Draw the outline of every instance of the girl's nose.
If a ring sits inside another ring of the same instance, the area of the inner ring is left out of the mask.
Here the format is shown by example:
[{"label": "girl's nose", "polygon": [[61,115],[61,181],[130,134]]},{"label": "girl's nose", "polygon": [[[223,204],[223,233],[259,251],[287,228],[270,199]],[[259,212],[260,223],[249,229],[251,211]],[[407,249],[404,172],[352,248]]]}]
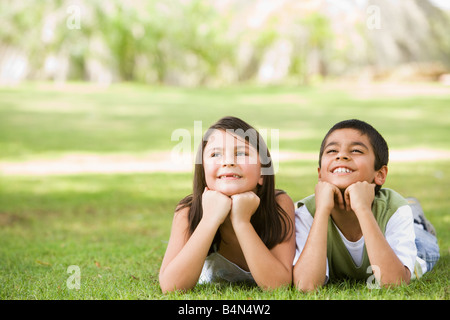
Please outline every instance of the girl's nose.
[{"label": "girl's nose", "polygon": [[222,165],[225,166],[234,166],[235,164],[235,160],[234,153],[226,153],[223,158]]}]

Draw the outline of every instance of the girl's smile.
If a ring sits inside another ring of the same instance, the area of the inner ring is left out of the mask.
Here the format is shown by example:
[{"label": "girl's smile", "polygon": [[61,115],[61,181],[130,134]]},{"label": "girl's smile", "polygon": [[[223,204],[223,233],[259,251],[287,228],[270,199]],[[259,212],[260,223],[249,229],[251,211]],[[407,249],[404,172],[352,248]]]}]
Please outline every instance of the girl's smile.
[{"label": "girl's smile", "polygon": [[221,130],[215,130],[210,136],[204,150],[203,157],[204,170],[206,183],[209,189],[219,191],[228,196],[249,191],[254,191],[258,183],[262,185],[261,166],[257,150],[242,138],[232,133]]}]

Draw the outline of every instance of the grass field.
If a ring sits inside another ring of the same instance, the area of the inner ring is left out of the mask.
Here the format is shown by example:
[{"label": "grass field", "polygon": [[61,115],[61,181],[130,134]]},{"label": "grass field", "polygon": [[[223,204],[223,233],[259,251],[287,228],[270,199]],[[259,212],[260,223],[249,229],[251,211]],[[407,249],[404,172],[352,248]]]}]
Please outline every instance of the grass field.
[{"label": "grass field", "polygon": [[[424,159],[411,157],[408,161],[395,159],[390,164],[386,186],[395,189],[402,194],[419,198],[429,219],[436,227],[441,251],[441,258],[434,270],[410,285],[393,289],[369,290],[364,283],[348,282],[328,285],[313,294],[302,294],[289,287],[270,292],[238,285],[202,285],[187,293],[161,294],[158,282],[158,271],[168,241],[173,211],[178,201],[191,191],[192,172],[117,173],[99,174],[56,175],[0,174],[0,299],[449,299],[450,227],[450,161],[449,157]],[[274,87],[270,88],[185,89],[123,84],[104,89],[81,84],[73,84],[62,88],[44,84],[26,84],[13,88],[0,88],[0,169],[7,163],[26,163],[33,160],[61,159],[68,154],[139,157],[156,152],[169,152],[178,142],[170,140],[174,129],[184,128],[193,133],[194,121],[202,120],[204,130],[223,115],[239,116],[258,128],[279,129],[279,150],[309,153],[317,153],[322,137],[335,122],[349,118],[357,118],[370,122],[383,134],[393,151],[421,150],[425,153],[435,151],[450,152],[450,89],[434,85],[427,85],[428,91],[415,90],[415,86],[405,94],[393,94],[384,87],[366,91],[356,87],[344,89],[329,85],[305,88]],[[280,163],[276,181],[277,187],[286,190],[294,201],[312,193],[317,178],[316,159],[290,159]],[[79,289],[66,285],[73,273],[68,273],[68,267],[73,265],[79,268],[81,278]]]}]

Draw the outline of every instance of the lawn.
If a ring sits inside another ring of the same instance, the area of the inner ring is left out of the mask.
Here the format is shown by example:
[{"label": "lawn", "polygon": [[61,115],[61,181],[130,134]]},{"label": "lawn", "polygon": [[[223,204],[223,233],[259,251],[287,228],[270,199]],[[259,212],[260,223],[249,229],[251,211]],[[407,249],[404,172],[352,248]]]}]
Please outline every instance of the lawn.
[{"label": "lawn", "polygon": [[[187,293],[161,294],[158,283],[158,270],[168,241],[173,211],[178,201],[191,191],[192,172],[175,172],[36,175],[0,175],[0,299],[281,299],[449,299],[450,225],[450,200],[449,196],[450,158],[444,157],[435,159],[392,159],[386,187],[394,188],[405,196],[419,197],[429,220],[436,226],[442,256],[434,270],[410,285],[393,289],[371,290],[363,283],[348,282],[328,285],[313,294],[302,294],[289,287],[270,292],[238,285],[202,285]],[[260,129],[279,129],[279,150],[312,154],[317,153],[322,137],[335,122],[349,118],[358,118],[372,123],[385,137],[392,151],[416,149],[424,153],[436,150],[449,152],[450,120],[450,89],[430,84],[430,93],[417,92],[414,88],[406,95],[393,95],[383,91],[370,96],[362,95],[356,87],[350,90],[325,85],[305,88],[275,87],[268,88],[184,89],[125,84],[103,89],[77,83],[63,88],[45,84],[25,84],[15,88],[0,88],[0,170],[5,163],[25,163],[32,160],[60,159],[69,154],[80,154],[110,156],[125,155],[138,158],[154,152],[169,152],[178,142],[170,140],[172,132],[179,128],[194,131],[194,121],[202,121],[203,130],[223,115],[233,115],[243,118]],[[312,193],[316,179],[316,159],[293,159],[280,162],[276,183],[296,201]],[[73,272],[68,273],[69,266],[77,266],[80,277],[79,287],[72,287]]]}]

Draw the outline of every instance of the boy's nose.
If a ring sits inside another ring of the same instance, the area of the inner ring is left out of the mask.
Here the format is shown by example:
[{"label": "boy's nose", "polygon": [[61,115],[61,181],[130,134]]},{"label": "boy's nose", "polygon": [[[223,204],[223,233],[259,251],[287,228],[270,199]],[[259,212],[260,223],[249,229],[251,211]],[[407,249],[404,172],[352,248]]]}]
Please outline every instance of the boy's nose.
[{"label": "boy's nose", "polygon": [[347,154],[343,153],[341,153],[341,152],[337,154],[336,157],[337,160],[343,159],[344,160],[348,160],[349,158]]}]

